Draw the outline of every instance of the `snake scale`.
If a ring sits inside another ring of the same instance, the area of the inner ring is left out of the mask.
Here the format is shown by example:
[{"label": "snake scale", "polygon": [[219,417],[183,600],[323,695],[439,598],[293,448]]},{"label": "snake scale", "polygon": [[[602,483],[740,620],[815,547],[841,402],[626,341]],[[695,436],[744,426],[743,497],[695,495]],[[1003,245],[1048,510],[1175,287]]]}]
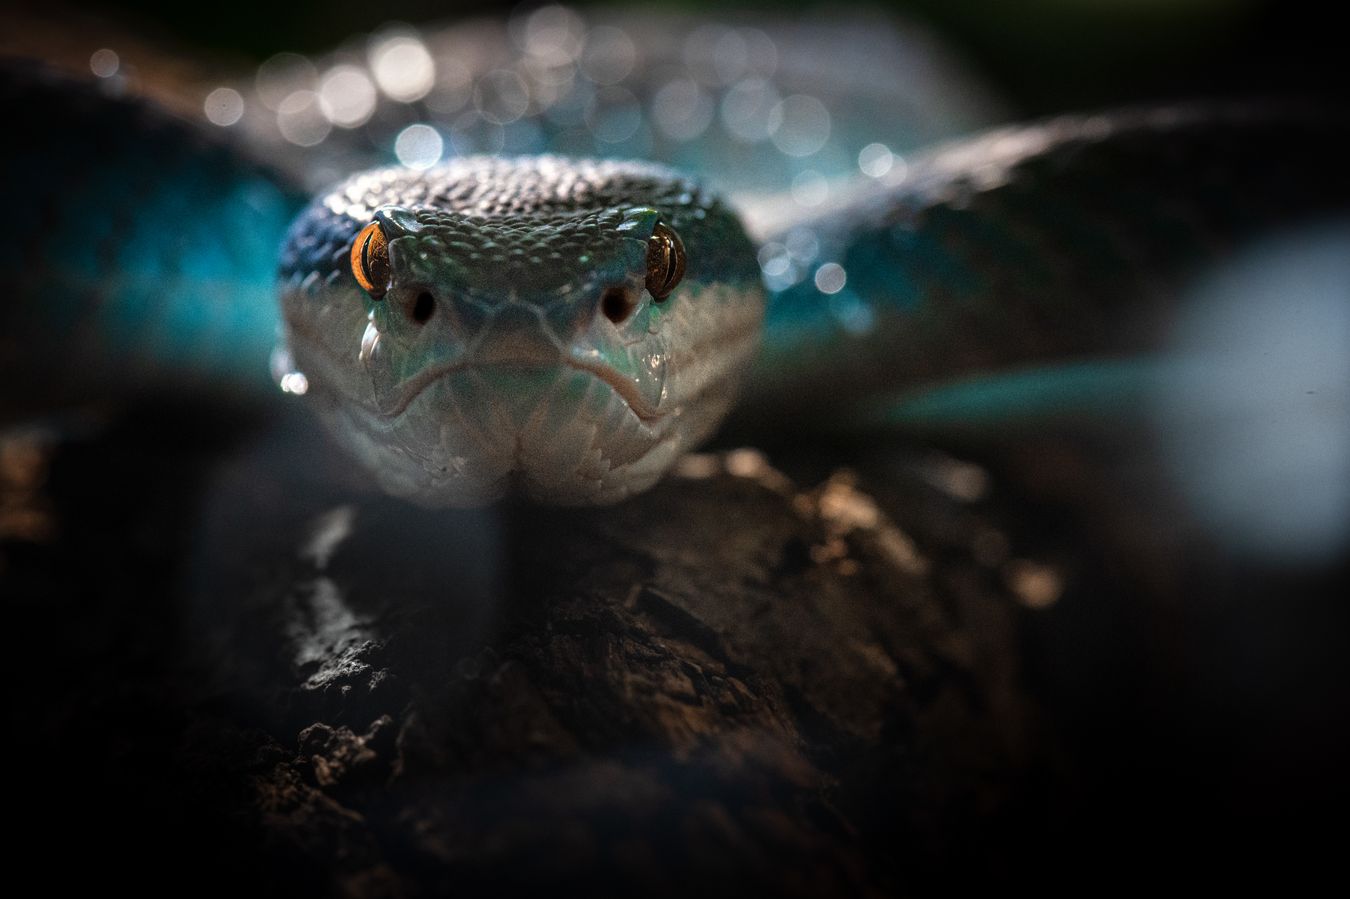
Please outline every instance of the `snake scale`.
[{"label": "snake scale", "polygon": [[[139,95],[21,61],[5,63],[0,92],[17,137],[4,141],[3,196],[16,217],[0,255],[10,286],[0,314],[0,370],[11,385],[0,412],[10,420],[66,406],[160,393],[235,400],[301,394],[385,491],[428,505],[476,505],[510,494],[558,504],[609,504],[646,489],[734,413],[745,427],[786,431],[903,423],[931,391],[969,384],[965,398],[999,375],[1151,353],[1165,340],[1181,287],[1201,267],[1273,228],[1350,210],[1345,158],[1350,129],[1343,111],[1289,103],[1203,104],[1078,116],[1001,128],[898,156],[874,141],[863,174],[799,165],[843,146],[854,160],[866,126],[899,109],[892,96],[825,84],[821,99],[778,91],[768,129],[791,164],[794,204],[770,197],[754,158],[766,140],[725,141],[747,188],[721,191],[711,156],[691,175],[661,163],[553,155],[577,144],[562,88],[548,95],[538,65],[592,78],[584,118],[598,141],[625,128],[596,97],[691,94],[688,117],[708,119],[697,100],[720,93],[721,121],[648,141],[649,155],[686,165],[718,126],[735,133],[756,110],[727,113],[737,91],[765,90],[772,76],[713,86],[671,75],[646,19],[626,29],[622,17],[567,41],[524,42],[505,57],[467,62],[480,127],[494,126],[501,146],[453,143],[464,122],[383,83],[368,126],[311,142],[297,104],[317,97],[338,126],[374,83],[361,67],[335,62],[318,91],[292,91],[264,133],[188,120]],[[787,87],[831,77],[796,47],[809,37],[772,33]],[[388,152],[394,133],[433,140],[435,160],[359,170]],[[467,63],[436,48],[458,33],[451,28],[413,55],[443,74]],[[821,110],[834,115],[834,144],[811,146]],[[616,39],[627,68],[586,50]],[[246,87],[220,96],[251,109],[264,104]],[[530,125],[525,154],[511,152],[518,124]],[[765,30],[727,31],[751,49]],[[516,87],[533,86],[512,112]],[[610,156],[634,146],[622,134]]]}]

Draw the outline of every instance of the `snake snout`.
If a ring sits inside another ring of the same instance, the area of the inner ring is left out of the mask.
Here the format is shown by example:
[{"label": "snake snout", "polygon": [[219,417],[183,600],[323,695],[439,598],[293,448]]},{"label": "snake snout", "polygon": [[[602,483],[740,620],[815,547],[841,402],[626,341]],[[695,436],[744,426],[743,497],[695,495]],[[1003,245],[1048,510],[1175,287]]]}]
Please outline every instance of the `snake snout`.
[{"label": "snake snout", "polygon": [[495,310],[487,319],[473,343],[475,347],[472,357],[477,364],[514,364],[531,366],[556,364],[562,357],[563,349],[544,324],[536,307],[519,303],[507,303]]}]

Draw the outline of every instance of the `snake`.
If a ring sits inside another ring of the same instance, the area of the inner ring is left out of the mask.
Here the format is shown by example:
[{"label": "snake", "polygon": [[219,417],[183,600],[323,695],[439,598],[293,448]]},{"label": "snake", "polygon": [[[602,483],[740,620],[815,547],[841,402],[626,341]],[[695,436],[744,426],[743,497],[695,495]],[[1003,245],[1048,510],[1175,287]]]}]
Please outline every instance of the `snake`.
[{"label": "snake", "polygon": [[[693,174],[675,165],[710,137],[685,136],[666,161],[571,155],[576,128],[539,97],[543,77],[513,123],[533,123],[531,152],[442,152],[434,163],[341,167],[380,160],[395,132],[445,141],[452,121],[384,84],[366,130],[350,128],[312,151],[297,102],[264,121],[270,131],[214,125],[119,83],[23,60],[4,63],[0,99],[17,129],[4,143],[3,196],[14,217],[0,259],[8,284],[0,319],[1,420],[153,394],[224,403],[300,398],[379,489],[426,506],[476,506],[512,496],[559,505],[607,505],[644,492],[722,427],[781,434],[922,430],[941,422],[998,429],[1085,402],[1111,414],[1114,377],[1164,344],[1188,277],[1262,233],[1350,210],[1345,162],[1350,126],[1343,110],[1296,101],[1178,103],[1001,126],[897,154],[877,141],[866,145],[884,163],[842,178],[798,170],[790,202],[763,187],[775,165],[755,163],[764,146],[732,146],[748,189],[720,188],[713,159]],[[781,78],[817,87],[820,97],[775,94],[783,159],[794,165],[822,151],[782,122],[830,113],[849,154],[887,115],[902,118],[896,87],[865,78],[832,87],[805,31],[724,30],[745,46],[776,33]],[[630,83],[633,98],[657,83],[673,28],[617,22],[592,27],[627,53],[627,75],[585,65],[584,36],[561,60],[526,49],[471,64],[481,117],[540,65],[593,74],[592,97]],[[334,62],[318,97],[336,123],[375,83],[360,65]],[[464,58],[434,53],[438,39],[496,44],[465,28],[425,39],[415,60],[462,72]],[[693,96],[723,89],[722,116],[736,90],[675,78],[664,89]],[[212,97],[263,108],[244,86]],[[610,126],[589,107],[597,134]]]}]

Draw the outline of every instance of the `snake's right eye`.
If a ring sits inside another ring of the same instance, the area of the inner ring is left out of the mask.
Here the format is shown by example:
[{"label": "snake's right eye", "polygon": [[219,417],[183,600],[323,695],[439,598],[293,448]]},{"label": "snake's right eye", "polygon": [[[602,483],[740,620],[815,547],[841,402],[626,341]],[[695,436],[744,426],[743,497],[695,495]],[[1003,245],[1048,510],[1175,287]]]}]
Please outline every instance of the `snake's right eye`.
[{"label": "snake's right eye", "polygon": [[646,287],[655,302],[662,304],[682,279],[686,266],[684,245],[676,232],[662,222],[658,221],[649,240],[646,264]]},{"label": "snake's right eye", "polygon": [[372,222],[362,229],[353,242],[350,253],[350,262],[353,275],[362,288],[368,292],[372,298],[378,300],[387,292],[390,280],[390,267],[387,242],[384,233],[377,222]]}]

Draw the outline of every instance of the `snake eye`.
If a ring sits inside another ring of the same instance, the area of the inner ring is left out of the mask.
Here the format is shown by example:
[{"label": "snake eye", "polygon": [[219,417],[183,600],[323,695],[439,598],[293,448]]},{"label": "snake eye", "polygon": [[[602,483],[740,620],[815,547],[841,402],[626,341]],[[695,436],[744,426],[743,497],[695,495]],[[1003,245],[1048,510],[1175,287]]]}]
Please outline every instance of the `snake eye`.
[{"label": "snake eye", "polygon": [[351,270],[356,280],[374,299],[378,300],[387,292],[390,279],[390,267],[387,243],[384,233],[377,222],[372,222],[362,229],[353,242],[350,253]]},{"label": "snake eye", "polygon": [[646,287],[656,302],[663,302],[679,283],[685,273],[685,249],[678,235],[664,223],[658,222],[649,240],[646,263]]}]

